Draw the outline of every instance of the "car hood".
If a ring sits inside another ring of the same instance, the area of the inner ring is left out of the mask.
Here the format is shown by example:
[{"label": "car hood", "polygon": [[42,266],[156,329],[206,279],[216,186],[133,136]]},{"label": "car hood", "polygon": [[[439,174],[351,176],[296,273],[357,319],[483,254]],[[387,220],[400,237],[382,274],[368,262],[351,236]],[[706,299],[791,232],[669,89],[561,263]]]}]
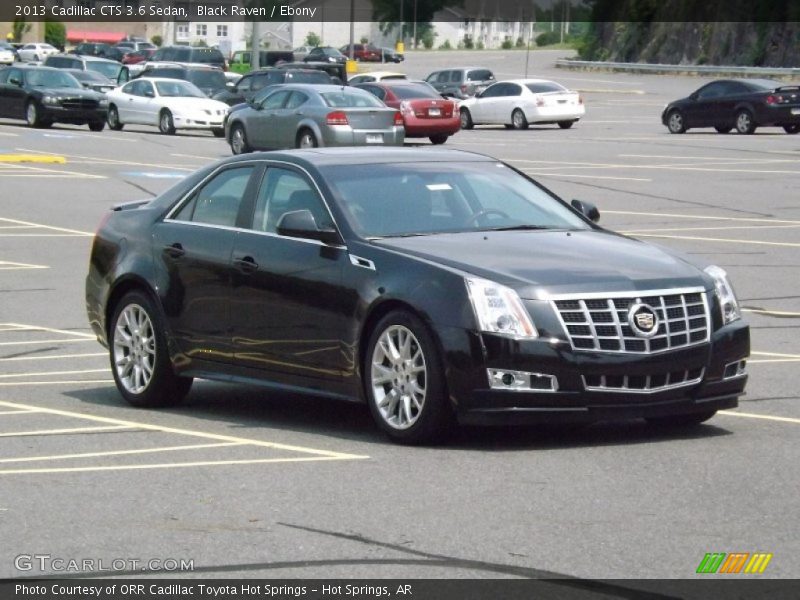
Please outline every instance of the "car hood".
[{"label": "car hood", "polygon": [[83,98],[97,100],[105,99],[105,95],[94,91],[82,88],[57,88],[35,87],[33,90],[42,94],[61,98]]},{"label": "car hood", "polygon": [[565,293],[618,292],[700,286],[706,287],[701,270],[666,250],[607,231],[561,231],[518,231],[439,234],[401,238],[385,238],[372,242],[377,246],[397,251],[503,284],[516,289],[522,298],[544,299],[551,295]]},{"label": "car hood", "polygon": [[226,110],[229,108],[227,104],[213,99],[192,98],[188,97],[162,98],[163,103],[170,108],[177,111],[182,110],[209,110],[213,111],[222,110]]}]

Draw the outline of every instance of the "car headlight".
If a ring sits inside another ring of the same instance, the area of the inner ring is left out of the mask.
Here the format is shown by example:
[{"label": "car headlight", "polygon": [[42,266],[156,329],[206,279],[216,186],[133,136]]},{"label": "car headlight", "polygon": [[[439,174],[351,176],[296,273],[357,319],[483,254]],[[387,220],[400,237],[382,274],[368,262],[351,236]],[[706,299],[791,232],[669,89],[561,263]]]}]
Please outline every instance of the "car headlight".
[{"label": "car headlight", "polygon": [[58,98],[54,96],[45,95],[42,100],[44,104],[55,105],[53,104],[58,104]]},{"label": "car headlight", "polygon": [[105,98],[101,98],[99,101],[99,105],[100,107],[104,107],[108,106],[108,100]]},{"label": "car headlight", "polygon": [[509,335],[518,338],[538,338],[538,333],[518,294],[512,289],[488,280],[473,278],[464,278],[480,331]]},{"label": "car headlight", "polygon": [[722,268],[712,265],[703,270],[714,279],[715,287],[715,292],[720,304],[723,324],[728,324],[741,318],[741,312],[733,289],[727,277],[727,273]]}]

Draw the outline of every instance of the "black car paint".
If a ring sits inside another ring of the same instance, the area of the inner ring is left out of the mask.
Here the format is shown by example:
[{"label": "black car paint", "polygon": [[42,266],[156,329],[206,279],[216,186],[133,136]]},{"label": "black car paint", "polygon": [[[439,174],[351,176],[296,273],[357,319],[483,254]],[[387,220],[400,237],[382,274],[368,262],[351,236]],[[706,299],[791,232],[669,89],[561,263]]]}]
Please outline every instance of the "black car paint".
[{"label": "black car paint", "polygon": [[[34,103],[45,122],[55,122],[82,125],[90,123],[105,122],[107,108],[99,105],[100,101],[106,99],[103,94],[80,87],[52,89],[28,86],[26,74],[36,69],[45,69],[56,70],[49,67],[28,67],[15,65],[3,70],[3,79],[0,79],[0,117],[26,120],[26,108],[30,102]],[[98,102],[97,108],[72,108],[61,105],[45,105],[43,99],[47,95],[80,100],[90,100]],[[22,74],[22,85],[12,84],[9,80],[16,71]]]},{"label": "black car paint", "polygon": [[[197,172],[153,201],[129,204],[111,213],[97,231],[86,283],[86,303],[91,327],[105,345],[114,302],[132,287],[146,290],[157,302],[168,325],[171,360],[177,373],[229,381],[240,381],[364,402],[361,366],[370,329],[386,312],[399,307],[417,314],[433,334],[444,364],[449,397],[462,423],[516,423],[543,421],[592,421],[608,417],[650,417],[734,407],[745,386],[746,376],[723,382],[724,365],[749,355],[749,328],[742,320],[723,326],[711,278],[681,256],[601,229],[586,219],[587,231],[484,232],[370,240],[360,238],[349,226],[319,168],[342,162],[453,161],[487,161],[495,159],[462,152],[376,149],[372,148],[259,153],[227,159]],[[654,355],[612,354],[574,351],[545,296],[553,291],[588,292],[669,289],[687,286],[702,287],[710,298],[711,343]],[[266,163],[306,172],[324,196],[344,243],[325,244],[256,233],[241,228],[254,200],[253,184]],[[210,231],[208,227],[189,224],[176,228],[164,219],[178,202],[219,168],[255,164],[257,172],[247,192],[235,228]],[[478,331],[463,277],[485,276],[516,289],[540,332],[539,339],[520,340]],[[674,370],[677,365],[704,366],[707,374],[700,385],[651,393],[643,396],[583,391],[580,375],[613,373],[638,374]],[[485,373],[488,367],[551,373],[560,379],[557,393],[490,391]],[[234,260],[246,254],[271,267],[254,277],[238,268]],[[189,265],[177,269],[169,254],[177,243]]]},{"label": "black car paint", "polygon": [[[800,124],[800,89],[796,86],[784,85],[774,81],[775,86],[770,88],[745,80],[718,80],[706,84],[687,97],[669,103],[662,112],[662,124],[667,125],[669,115],[674,111],[680,111],[684,117],[687,128],[717,127],[730,128],[734,126],[736,115],[744,109],[752,115],[756,126],[779,126]],[[716,85],[725,85],[734,86],[737,91],[706,99],[703,98],[703,92]],[[779,104],[768,104],[765,99],[783,88],[793,90],[787,94],[788,102]],[[799,111],[793,115],[792,110]]]}]

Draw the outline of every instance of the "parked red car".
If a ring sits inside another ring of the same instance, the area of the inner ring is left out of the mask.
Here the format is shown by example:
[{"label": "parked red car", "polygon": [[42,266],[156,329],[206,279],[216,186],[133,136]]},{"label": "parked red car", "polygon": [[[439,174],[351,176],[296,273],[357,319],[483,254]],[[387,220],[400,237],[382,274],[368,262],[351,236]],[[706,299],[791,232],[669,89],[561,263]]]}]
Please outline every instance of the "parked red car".
[{"label": "parked red car", "polygon": [[[382,51],[381,49],[368,44],[353,44],[353,56],[354,60],[368,62],[382,62]],[[346,45],[340,48],[340,50],[345,56],[350,57],[350,45]]]},{"label": "parked red car", "polygon": [[381,82],[366,83],[353,86],[368,91],[380,99],[388,106],[399,110],[403,118],[406,138],[428,137],[433,144],[443,144],[452,135],[460,131],[460,115],[454,100],[445,99],[427,83],[404,80],[385,80]]},{"label": "parked red car", "polygon": [[126,54],[121,60],[122,64],[137,64],[145,61],[149,59],[154,53],[156,49],[142,49],[140,50],[132,51]]}]

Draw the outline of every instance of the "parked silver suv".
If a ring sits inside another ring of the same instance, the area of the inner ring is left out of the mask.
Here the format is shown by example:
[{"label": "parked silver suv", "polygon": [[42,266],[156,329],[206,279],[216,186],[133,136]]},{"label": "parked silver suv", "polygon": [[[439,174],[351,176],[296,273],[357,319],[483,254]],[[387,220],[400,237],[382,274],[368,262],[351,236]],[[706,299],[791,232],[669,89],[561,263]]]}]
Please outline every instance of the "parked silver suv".
[{"label": "parked silver suv", "polygon": [[449,69],[434,71],[425,80],[436,89],[442,95],[463,99],[471,97],[495,82],[495,77],[491,70],[481,67],[461,67]]}]

